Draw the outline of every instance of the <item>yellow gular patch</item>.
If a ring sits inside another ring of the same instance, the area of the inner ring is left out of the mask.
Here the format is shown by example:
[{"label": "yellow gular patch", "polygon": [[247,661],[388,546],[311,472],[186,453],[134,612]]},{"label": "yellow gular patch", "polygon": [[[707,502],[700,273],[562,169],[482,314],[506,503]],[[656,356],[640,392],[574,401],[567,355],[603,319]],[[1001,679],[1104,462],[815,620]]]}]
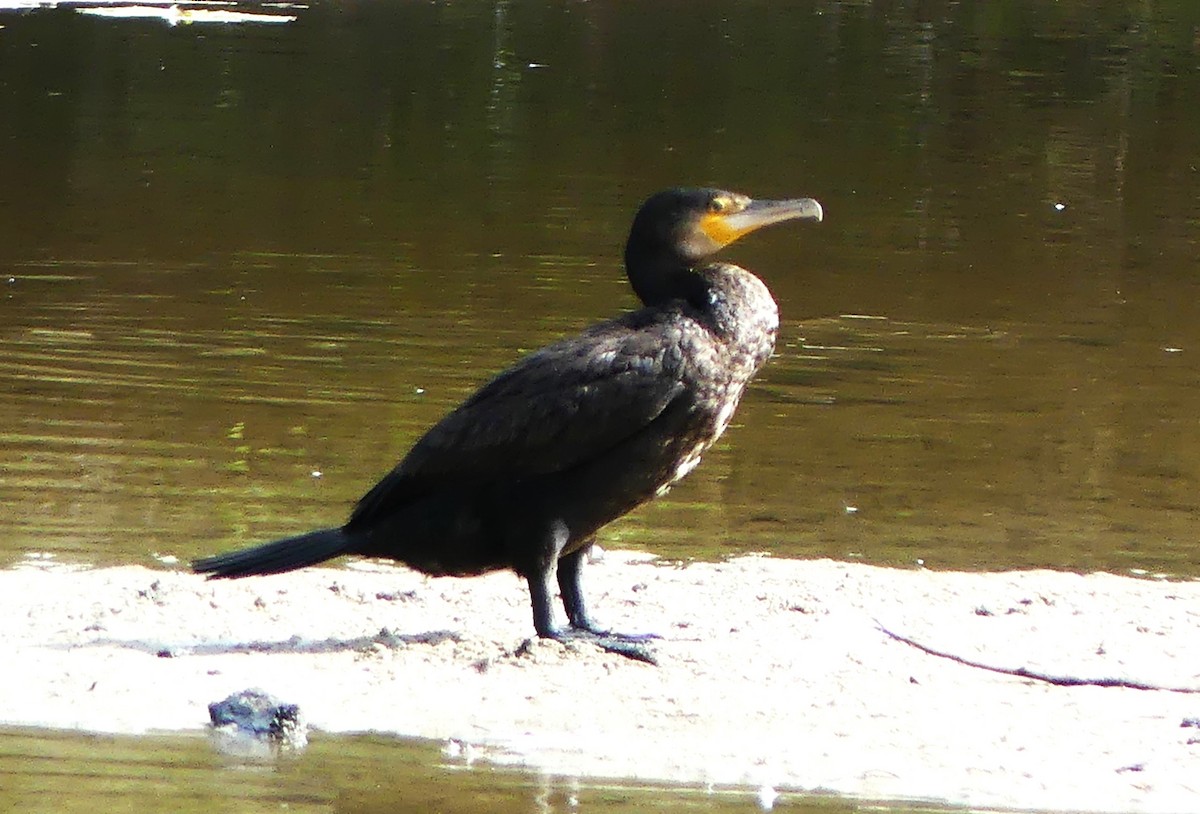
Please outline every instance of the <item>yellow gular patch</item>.
[{"label": "yellow gular patch", "polygon": [[741,237],[749,230],[745,229],[735,229],[728,221],[728,215],[719,213],[709,213],[701,217],[699,224],[699,230],[719,247],[725,246]]}]

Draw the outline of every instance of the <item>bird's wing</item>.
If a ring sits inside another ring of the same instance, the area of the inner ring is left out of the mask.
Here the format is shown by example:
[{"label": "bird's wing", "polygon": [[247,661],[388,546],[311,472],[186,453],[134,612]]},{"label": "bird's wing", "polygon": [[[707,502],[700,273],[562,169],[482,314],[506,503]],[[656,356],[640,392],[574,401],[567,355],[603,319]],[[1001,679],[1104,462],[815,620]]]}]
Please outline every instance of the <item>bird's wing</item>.
[{"label": "bird's wing", "polygon": [[679,346],[652,332],[609,331],[598,330],[543,348],[496,377],[428,431],[397,466],[360,500],[349,520],[351,526],[390,514],[395,508],[446,484],[468,484],[562,472],[599,455],[647,427],[684,389],[679,377]]}]

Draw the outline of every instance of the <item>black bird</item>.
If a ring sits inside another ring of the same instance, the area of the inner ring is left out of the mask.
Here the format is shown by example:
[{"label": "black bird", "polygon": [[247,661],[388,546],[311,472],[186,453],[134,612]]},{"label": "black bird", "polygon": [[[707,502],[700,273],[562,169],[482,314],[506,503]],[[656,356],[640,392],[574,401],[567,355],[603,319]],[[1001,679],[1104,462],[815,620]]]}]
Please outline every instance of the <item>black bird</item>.
[{"label": "black bird", "polygon": [[626,273],[643,307],[534,352],[490,381],[423,435],[405,458],[360,500],[343,526],[197,560],[194,571],[229,578],[285,572],[344,555],[391,558],[427,574],[463,576],[510,568],[528,581],[536,632],[543,637],[561,637],[552,606],[555,574],[571,627],[602,634],[590,617],[580,587],[581,566],[599,528],[664,492],[692,469],[729,423],[748,382],[772,352],[779,322],[777,306],[766,286],[750,272],[735,265],[704,261],[709,255],[755,229],[789,219],[822,220],[822,207],[812,198],[764,202],[723,190],[681,188],[653,194],[636,213],[625,249]]}]

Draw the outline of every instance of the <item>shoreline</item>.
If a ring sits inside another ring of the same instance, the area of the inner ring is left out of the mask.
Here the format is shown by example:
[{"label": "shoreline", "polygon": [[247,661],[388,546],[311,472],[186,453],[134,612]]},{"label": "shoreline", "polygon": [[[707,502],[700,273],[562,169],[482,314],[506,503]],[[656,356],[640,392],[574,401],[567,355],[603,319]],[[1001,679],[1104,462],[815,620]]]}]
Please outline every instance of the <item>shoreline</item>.
[{"label": "shoreline", "polygon": [[[1200,582],[1041,571],[970,573],[895,569],[852,563],[743,557],[720,563],[666,564],[639,553],[609,552],[585,569],[585,587],[599,620],[624,632],[655,631],[656,667],[601,650],[588,641],[534,641],[525,585],[509,572],[467,579],[429,578],[403,568],[364,561],[270,577],[211,582],[186,572],[131,566],[76,570],[33,563],[0,571],[0,643],[15,666],[0,677],[0,724],[129,734],[205,728],[208,703],[253,686],[300,706],[309,725],[328,733],[373,732],[438,740],[469,758],[588,778],[757,787],[995,808],[1114,812],[1177,812],[1200,809],[1200,726],[1200,694],[1104,686],[1063,686],[988,670],[929,653],[929,649],[991,667],[1200,690]],[[891,638],[880,626],[928,649]]]}]

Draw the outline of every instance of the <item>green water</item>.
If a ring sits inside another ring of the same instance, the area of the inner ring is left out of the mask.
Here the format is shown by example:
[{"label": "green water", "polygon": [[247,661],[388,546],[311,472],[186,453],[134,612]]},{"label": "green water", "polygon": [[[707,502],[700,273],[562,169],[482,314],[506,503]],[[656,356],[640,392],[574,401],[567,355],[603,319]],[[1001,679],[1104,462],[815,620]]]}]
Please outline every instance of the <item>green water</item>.
[{"label": "green water", "polygon": [[[601,543],[686,559],[755,551],[929,567],[1142,570],[1192,577],[1200,573],[1200,246],[1200,74],[1195,3],[1073,2],[654,2],[316,2],[288,26],[188,26],[86,17],[68,9],[0,13],[0,565],[43,551],[70,563],[107,564],[182,559],[335,522],[432,422],[521,353],[635,305],[618,261],[631,214],[647,194],[668,184],[716,184],[764,197],[811,195],[826,205],[821,227],[768,229],[724,253],[768,281],[785,315],[777,354],[748,393],[732,427],[695,473],[668,496],[607,529]],[[223,768],[203,740],[119,741],[11,735],[5,773],[30,779],[24,810],[86,809],[133,765],[132,795],[183,795],[185,806],[238,810],[240,781],[278,790],[308,777],[293,764],[253,772]],[[179,763],[213,794],[145,779],[141,761]],[[427,755],[414,764],[469,796],[496,776],[441,771]],[[354,741],[372,770],[384,775],[397,745]],[[314,793],[313,806],[365,811],[391,803]],[[19,750],[47,748],[71,782]],[[539,781],[503,777],[534,808]],[[48,808],[41,784],[58,783],[64,806]],[[77,782],[92,762],[97,749],[101,779]],[[726,805],[687,793],[679,806]],[[329,788],[354,787],[349,765]]]},{"label": "green water", "polygon": [[[369,736],[314,738],[305,751],[272,759],[253,760],[217,755],[205,736],[104,736],[0,729],[0,807],[9,812],[69,814],[73,812],[170,811],[176,814],[281,811],[305,814],[392,812],[535,814],[578,812],[617,814],[642,811],[730,813],[762,811],[758,789],[670,787],[581,780],[481,765],[468,766],[459,758],[447,758],[438,745],[424,742],[401,742]],[[773,810],[802,814],[849,814],[880,809],[877,804],[843,801],[827,796],[806,796],[779,789]],[[898,813],[935,810],[905,806],[888,808]]]},{"label": "green water", "polygon": [[608,530],[604,542],[681,558],[756,551],[944,567],[1148,570],[1195,575],[1200,425],[1196,143],[1195,9],[1187,3],[931,3],[915,8],[866,3],[317,3],[290,26],[201,27],[86,18],[69,10],[4,15],[0,93],[0,295],[1,561],[42,550],[87,563],[146,561],[153,552],[185,557],[335,522],[434,420],[519,354],[634,305],[618,260],[631,212],[649,191],[674,183],[716,183],[764,196],[814,195],[827,206],[819,228],[776,227],[726,252],[770,283],[785,314],[779,352],[747,397],[731,432],[682,488]]}]

